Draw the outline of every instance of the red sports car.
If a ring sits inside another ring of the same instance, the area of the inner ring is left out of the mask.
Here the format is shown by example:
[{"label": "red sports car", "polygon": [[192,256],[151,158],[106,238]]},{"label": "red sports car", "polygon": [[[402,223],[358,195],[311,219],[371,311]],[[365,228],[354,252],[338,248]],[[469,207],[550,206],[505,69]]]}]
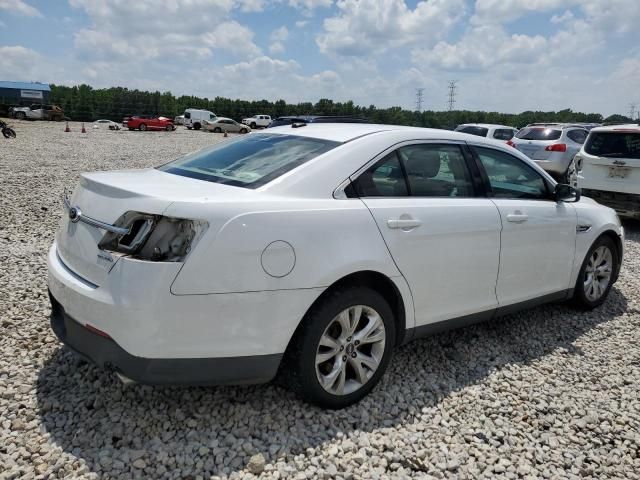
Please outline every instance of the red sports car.
[{"label": "red sports car", "polygon": [[131,130],[137,129],[141,131],[152,130],[161,130],[172,131],[176,128],[172,120],[166,117],[153,117],[131,116],[124,122],[130,131]]}]

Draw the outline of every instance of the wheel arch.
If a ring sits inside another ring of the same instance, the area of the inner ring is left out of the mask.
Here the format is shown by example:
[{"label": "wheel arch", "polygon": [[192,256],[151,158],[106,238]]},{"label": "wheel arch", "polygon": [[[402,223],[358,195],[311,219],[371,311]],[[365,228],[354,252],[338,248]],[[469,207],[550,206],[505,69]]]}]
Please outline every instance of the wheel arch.
[{"label": "wheel arch", "polygon": [[412,324],[413,314],[413,306],[411,298],[405,298],[400,287],[393,279],[382,273],[372,270],[361,270],[344,276],[337,280],[324,290],[308,308],[292,335],[287,346],[287,350],[300,331],[307,317],[307,314],[319,304],[336,291],[341,289],[345,289],[351,286],[366,286],[376,291],[385,298],[394,314],[394,320],[396,328],[396,347],[404,343],[407,329],[407,316]]},{"label": "wheel arch", "polygon": [[621,237],[614,230],[608,229],[601,232],[594,242],[599,238],[603,237],[607,237],[611,239],[616,248],[616,252],[619,260],[619,264],[617,265],[614,274],[613,279],[614,283],[618,278],[622,262],[624,248]]}]

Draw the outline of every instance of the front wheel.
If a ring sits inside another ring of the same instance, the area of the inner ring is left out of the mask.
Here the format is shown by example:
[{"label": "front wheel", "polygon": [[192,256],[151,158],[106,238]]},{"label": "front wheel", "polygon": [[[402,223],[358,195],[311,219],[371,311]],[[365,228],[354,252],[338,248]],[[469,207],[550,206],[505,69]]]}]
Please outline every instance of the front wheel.
[{"label": "front wheel", "polygon": [[15,114],[15,118],[19,120],[25,120],[26,118],[26,114],[23,112],[16,112]]},{"label": "front wheel", "polygon": [[139,130],[142,131],[146,131],[147,129],[147,128],[146,124],[143,123],[139,125]]},{"label": "front wheel", "polygon": [[240,128],[240,133],[243,134],[244,134],[248,133],[247,129],[242,128],[241,130]]},{"label": "front wheel", "polygon": [[352,287],[347,289],[334,291],[309,311],[287,351],[281,372],[283,378],[290,388],[299,394],[306,400],[321,407],[335,409],[343,408],[360,400],[372,390],[384,373],[391,358],[396,336],[394,316],[384,297],[374,290],[364,287]]},{"label": "front wheel", "polygon": [[167,125],[165,128],[166,131],[173,131],[174,129],[173,125]]},{"label": "front wheel", "polygon": [[2,132],[5,138],[16,138],[16,134],[14,130],[12,128],[8,127],[4,127],[2,130]]},{"label": "front wheel", "polygon": [[606,236],[601,236],[594,243],[589,250],[583,263],[579,273],[574,292],[574,303],[580,308],[586,309],[590,310],[602,304],[606,299],[612,286],[619,267],[619,259],[617,249],[612,239]]}]

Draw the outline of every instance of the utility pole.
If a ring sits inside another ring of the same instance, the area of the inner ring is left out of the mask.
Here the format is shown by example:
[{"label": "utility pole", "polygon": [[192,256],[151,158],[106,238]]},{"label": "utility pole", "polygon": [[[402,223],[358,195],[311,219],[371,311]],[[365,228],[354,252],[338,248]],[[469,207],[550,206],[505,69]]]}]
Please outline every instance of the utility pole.
[{"label": "utility pole", "polygon": [[629,106],[629,118],[632,120],[634,120],[636,115],[637,109],[637,104],[635,103],[630,103]]},{"label": "utility pole", "polygon": [[448,86],[449,93],[448,96],[448,110],[453,112],[456,101],[455,98],[456,98],[457,80],[450,80]]},{"label": "utility pole", "polygon": [[421,112],[422,112],[423,98],[423,93],[425,89],[426,88],[416,88],[416,111]]}]

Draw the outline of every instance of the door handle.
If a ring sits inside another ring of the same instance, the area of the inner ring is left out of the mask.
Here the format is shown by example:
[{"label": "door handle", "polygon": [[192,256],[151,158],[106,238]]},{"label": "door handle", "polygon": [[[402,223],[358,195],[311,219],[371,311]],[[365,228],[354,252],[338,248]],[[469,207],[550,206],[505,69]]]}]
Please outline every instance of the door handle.
[{"label": "door handle", "polygon": [[388,228],[393,229],[398,229],[409,230],[420,226],[422,223],[419,219],[405,218],[401,218],[399,219],[391,219],[387,220],[387,224]]},{"label": "door handle", "polygon": [[528,215],[524,214],[519,211],[514,212],[516,213],[508,214],[507,217],[507,221],[514,223],[522,223],[528,220]]}]

